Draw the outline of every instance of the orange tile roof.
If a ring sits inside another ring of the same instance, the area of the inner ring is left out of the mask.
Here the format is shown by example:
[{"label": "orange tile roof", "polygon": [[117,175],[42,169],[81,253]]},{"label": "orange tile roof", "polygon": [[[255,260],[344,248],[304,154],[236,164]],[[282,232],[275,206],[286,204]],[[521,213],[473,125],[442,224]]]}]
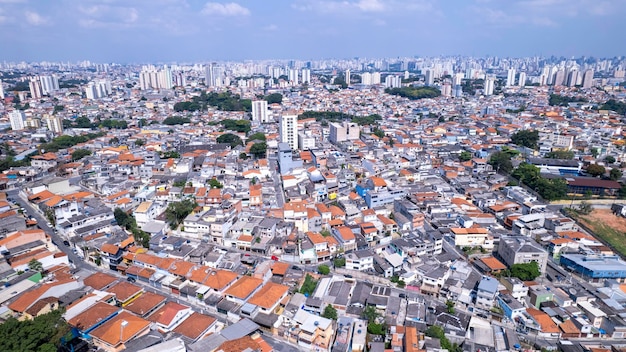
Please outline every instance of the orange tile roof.
[{"label": "orange tile roof", "polygon": [[248,303],[256,305],[266,309],[270,309],[272,307],[288,292],[289,288],[288,286],[283,285],[271,282],[269,282],[264,286],[253,296],[248,300]]},{"label": "orange tile roof", "polygon": [[183,335],[191,339],[192,340],[196,340],[202,338],[202,334],[204,333],[215,323],[216,319],[207,315],[202,314],[195,312],[192,314],[173,330],[173,331]]},{"label": "orange tile roof", "polygon": [[275,275],[279,275],[284,276],[289,268],[290,264],[277,261],[275,262],[274,262],[271,269],[273,274]]},{"label": "orange tile roof", "polygon": [[156,307],[162,304],[166,301],[166,297],[155,293],[149,292],[145,292],[139,297],[131,303],[126,306],[125,305],[125,309],[140,316],[142,316],[152,310]]},{"label": "orange tile roof", "polygon": [[172,301],[170,301],[149,316],[148,315],[147,320],[167,326],[169,326],[174,318],[175,318],[179,311],[189,309],[190,307],[182,305]]},{"label": "orange tile roof", "polygon": [[372,176],[370,179],[375,187],[383,187],[387,186],[387,184],[385,180],[383,178]]},{"label": "orange tile roof", "polygon": [[90,328],[99,323],[113,314],[121,310],[121,308],[102,302],[97,302],[92,306],[87,309],[74,317],[68,321],[68,324],[81,330],[85,330]]},{"label": "orange tile roof", "polygon": [[115,294],[118,301],[124,302],[135,295],[144,290],[138,286],[125,281],[121,281],[105,291]]},{"label": "orange tile roof", "polygon": [[211,271],[208,276],[203,283],[204,285],[216,290],[220,291],[232,283],[237,277],[237,273],[231,271],[225,270],[216,269]]},{"label": "orange tile roof", "polygon": [[336,229],[343,240],[346,241],[355,240],[355,236],[351,229],[345,226],[339,226],[341,227],[337,227]]},{"label": "orange tile roof", "polygon": [[495,271],[496,270],[504,270],[508,267],[505,265],[496,258],[492,256],[487,256],[489,257],[480,258],[480,261],[484,263],[488,268]]},{"label": "orange tile roof", "polygon": [[105,243],[105,244],[102,245],[101,250],[102,252],[113,255],[117,254],[120,249],[117,245]]},{"label": "orange tile roof", "polygon": [[556,324],[552,320],[547,314],[541,311],[534,308],[527,308],[526,311],[530,315],[540,324],[542,332],[547,333],[559,333],[560,331]]},{"label": "orange tile roof", "polygon": [[230,287],[225,291],[225,294],[241,299],[245,299],[260,286],[263,282],[263,280],[249,276],[243,276]]},{"label": "orange tile roof", "polygon": [[106,273],[96,272],[83,280],[84,285],[89,286],[97,290],[100,290],[114,282],[118,280],[116,277]]},{"label": "orange tile roof", "polygon": [[566,334],[578,334],[581,332],[580,331],[573,322],[572,319],[568,319],[563,322],[564,323],[559,324],[559,327],[562,332]]},{"label": "orange tile roof", "polygon": [[[91,336],[105,342],[111,346],[115,346],[128,341],[148,330],[151,322],[124,311],[112,319],[90,332]],[[124,327],[122,328],[123,322],[126,322]]]}]

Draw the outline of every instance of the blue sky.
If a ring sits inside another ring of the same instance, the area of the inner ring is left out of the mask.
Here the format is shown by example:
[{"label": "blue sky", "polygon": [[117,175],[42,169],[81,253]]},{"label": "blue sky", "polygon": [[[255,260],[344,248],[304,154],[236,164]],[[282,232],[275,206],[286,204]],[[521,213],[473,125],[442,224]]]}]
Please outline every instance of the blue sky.
[{"label": "blue sky", "polygon": [[483,56],[487,55],[512,56],[550,55],[607,57],[623,55],[626,32],[623,19],[626,14],[626,1],[622,0],[237,0],[229,1],[157,0],[0,0],[0,60],[50,61],[87,59],[97,62],[142,62],[265,59],[314,59],[327,58],[462,55]]}]

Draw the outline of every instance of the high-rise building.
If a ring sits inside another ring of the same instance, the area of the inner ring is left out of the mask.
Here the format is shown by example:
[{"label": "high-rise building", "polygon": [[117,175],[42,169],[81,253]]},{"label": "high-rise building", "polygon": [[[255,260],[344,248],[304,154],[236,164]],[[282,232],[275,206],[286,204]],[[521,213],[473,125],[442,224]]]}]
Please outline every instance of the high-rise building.
[{"label": "high-rise building", "polygon": [[434,83],[434,77],[435,73],[434,70],[430,69],[427,69],[425,73],[425,85],[428,86],[432,86]]},{"label": "high-rise building", "polygon": [[4,99],[5,97],[4,90],[2,84],[2,80],[0,80],[0,99]]},{"label": "high-rise building", "polygon": [[[288,80],[294,85],[298,85],[299,83],[299,77],[298,70],[296,69],[290,69],[288,73]],[[297,148],[292,148],[295,149]]]},{"label": "high-rise building", "polygon": [[268,102],[265,100],[259,100],[257,101],[253,101],[252,104],[252,120],[257,122],[264,123],[271,122],[269,121],[268,112]]},{"label": "high-rise building", "polygon": [[56,134],[62,134],[63,132],[63,127],[62,118],[58,116],[46,116],[45,119],[44,119],[47,125],[48,130],[49,130]]},{"label": "high-rise building", "polygon": [[441,87],[441,95],[447,97],[451,96],[452,92],[452,87],[450,83],[451,82],[444,82],[442,86]]},{"label": "high-rise building", "polygon": [[555,72],[554,79],[552,83],[555,86],[561,86],[564,84],[565,80],[565,71],[563,70],[559,70]]},{"label": "high-rise building", "polygon": [[387,75],[385,79],[385,87],[388,88],[397,88],[401,87],[401,79],[399,76],[391,75]]},{"label": "high-rise building", "polygon": [[520,72],[519,75],[518,86],[522,86],[521,87],[525,86],[527,77],[525,72]]},{"label": "high-rise building", "polygon": [[18,131],[19,130],[23,130],[25,127],[25,113],[19,110],[14,110],[9,113],[9,118],[12,130]]},{"label": "high-rise building", "polygon": [[493,95],[494,88],[495,84],[495,77],[491,75],[487,75],[487,76],[484,82],[484,95],[486,96]]},{"label": "high-rise building", "polygon": [[205,70],[205,81],[207,87],[219,87],[223,86],[224,82],[224,68],[213,64],[209,64]]},{"label": "high-rise building", "polygon": [[464,73],[460,72],[462,73],[456,73],[454,76],[453,81],[453,85],[456,86],[461,86],[463,78],[464,78]]},{"label": "high-rise building", "polygon": [[589,69],[585,71],[582,84],[583,88],[591,88],[593,85],[594,71],[591,69]]},{"label": "high-rise building", "polygon": [[506,85],[507,87],[516,85],[515,84],[516,70],[512,68],[508,70],[507,76],[507,80]]},{"label": "high-rise building", "polygon": [[33,99],[39,99],[43,96],[41,84],[39,80],[35,78],[31,78],[29,82],[29,88],[32,100]]},{"label": "high-rise building", "polygon": [[360,133],[360,128],[358,124],[350,122],[345,121],[341,123],[331,123],[329,133],[329,141],[334,144],[346,141],[359,139]]},{"label": "high-rise building", "polygon": [[310,70],[308,69],[302,69],[301,73],[302,81],[303,84],[309,84],[311,80],[310,75]]},{"label": "high-rise building", "polygon": [[568,87],[573,87],[576,85],[578,77],[578,70],[574,70],[576,69],[569,71],[567,78],[567,82],[566,82]]},{"label": "high-rise building", "polygon": [[345,72],[345,81],[348,86],[350,86],[351,82],[350,83],[351,79],[351,73],[350,69],[346,69]]},{"label": "high-rise building", "polygon": [[279,126],[280,130],[280,141],[289,145],[292,150],[296,150],[298,147],[298,125],[297,112],[289,111],[280,116],[280,122]]}]

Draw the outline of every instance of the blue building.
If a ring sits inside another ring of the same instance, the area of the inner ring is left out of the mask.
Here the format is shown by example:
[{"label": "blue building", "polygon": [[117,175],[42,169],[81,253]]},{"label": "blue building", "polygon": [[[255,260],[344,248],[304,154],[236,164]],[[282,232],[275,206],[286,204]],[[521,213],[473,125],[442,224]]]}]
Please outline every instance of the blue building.
[{"label": "blue building", "polygon": [[626,282],[626,263],[617,256],[588,255],[580,254],[562,254],[560,258],[560,264],[571,270],[575,271],[585,278],[595,282],[605,279],[615,279],[619,282]]}]

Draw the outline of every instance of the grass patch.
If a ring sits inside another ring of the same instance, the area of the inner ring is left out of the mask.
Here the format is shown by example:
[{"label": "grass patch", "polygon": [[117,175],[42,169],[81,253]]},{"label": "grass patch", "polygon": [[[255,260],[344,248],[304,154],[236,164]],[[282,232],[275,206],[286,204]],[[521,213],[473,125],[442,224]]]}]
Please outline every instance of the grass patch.
[{"label": "grass patch", "polygon": [[587,215],[583,215],[573,211],[568,211],[569,215],[584,225],[593,232],[593,235],[607,243],[616,251],[620,253],[624,257],[626,257],[626,234],[616,229],[610,224],[594,218],[593,214]]}]

